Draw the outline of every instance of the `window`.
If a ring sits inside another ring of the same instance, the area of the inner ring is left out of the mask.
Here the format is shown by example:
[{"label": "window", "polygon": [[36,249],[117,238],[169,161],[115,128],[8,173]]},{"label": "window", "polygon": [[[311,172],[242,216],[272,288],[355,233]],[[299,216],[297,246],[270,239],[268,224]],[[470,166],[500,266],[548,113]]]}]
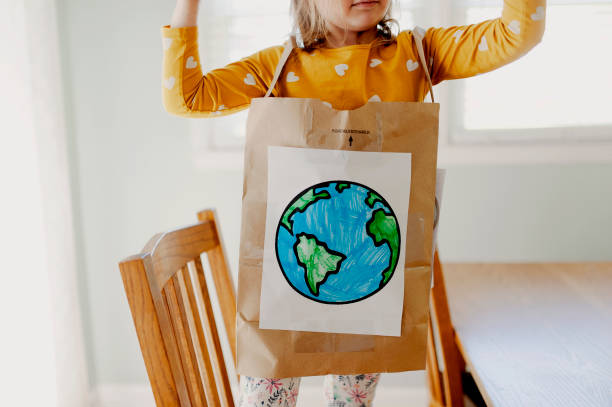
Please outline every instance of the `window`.
[{"label": "window", "polygon": [[[545,35],[541,43],[519,60],[492,72],[456,82],[451,85],[452,105],[450,140],[454,142],[504,140],[585,140],[612,139],[612,116],[610,109],[612,82],[609,78],[612,67],[612,53],[608,52],[601,40],[612,38],[612,1],[604,1],[584,3],[572,2],[561,2],[553,0],[548,3]],[[468,23],[481,21],[499,16],[501,11],[498,2],[487,1],[474,4],[466,3],[462,10]]]},{"label": "window", "polygon": [[[291,21],[288,9],[289,2],[285,0],[254,0],[250,1],[228,0],[214,0],[202,5],[198,23],[199,29],[199,40],[203,72],[220,67],[249,55],[267,47],[282,44],[291,30]],[[227,116],[207,119],[192,119],[192,136],[197,165],[204,168],[227,169],[237,169],[242,165],[242,149],[244,145],[247,110]]]}]

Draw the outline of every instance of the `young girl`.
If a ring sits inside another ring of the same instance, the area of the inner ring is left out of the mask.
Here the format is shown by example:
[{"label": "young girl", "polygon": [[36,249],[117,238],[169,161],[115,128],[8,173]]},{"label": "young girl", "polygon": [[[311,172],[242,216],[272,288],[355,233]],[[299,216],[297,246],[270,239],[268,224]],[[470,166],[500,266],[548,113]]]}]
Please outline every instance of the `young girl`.
[{"label": "young girl", "polygon": [[[515,60],[527,52],[541,40],[544,30],[546,0],[505,0],[501,17],[476,24],[424,30],[423,46],[428,67],[421,66],[416,45],[410,30],[394,34],[390,0],[291,0],[291,9],[300,47],[294,50],[272,92],[273,96],[322,99],[335,109],[355,109],[368,102],[391,101],[423,101],[429,89],[426,74],[427,69],[434,85],[448,79],[465,78],[493,70]],[[277,45],[203,75],[200,66],[196,20],[200,0],[178,0],[171,24],[161,28],[164,51],[163,74],[163,104],[168,113],[186,117],[204,117],[231,113],[247,108],[252,98],[265,96],[284,47]],[[240,383],[240,406],[295,406],[301,378],[255,378],[242,375]],[[328,375],[325,379],[325,394],[328,406],[370,406],[380,374],[364,374],[357,375]]]}]

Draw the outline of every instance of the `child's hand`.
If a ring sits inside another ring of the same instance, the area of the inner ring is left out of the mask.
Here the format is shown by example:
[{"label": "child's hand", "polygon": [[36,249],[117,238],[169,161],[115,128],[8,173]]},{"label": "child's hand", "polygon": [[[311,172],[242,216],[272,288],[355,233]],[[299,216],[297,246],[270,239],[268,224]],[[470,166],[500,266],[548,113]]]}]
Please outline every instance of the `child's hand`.
[{"label": "child's hand", "polygon": [[197,26],[197,18],[198,8],[200,0],[177,0],[175,9],[174,10],[171,21],[171,27],[176,28],[174,27]]}]

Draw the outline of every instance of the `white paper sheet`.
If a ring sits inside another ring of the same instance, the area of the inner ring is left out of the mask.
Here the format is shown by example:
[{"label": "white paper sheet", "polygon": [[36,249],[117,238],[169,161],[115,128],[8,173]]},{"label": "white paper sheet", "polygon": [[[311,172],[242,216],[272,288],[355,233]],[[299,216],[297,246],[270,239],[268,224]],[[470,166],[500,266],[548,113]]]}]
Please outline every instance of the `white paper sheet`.
[{"label": "white paper sheet", "polygon": [[[434,262],[435,251],[437,248],[437,237],[439,226],[439,222],[442,203],[442,196],[445,178],[447,169],[438,168],[436,172],[436,189],[435,193],[436,201],[436,209],[435,211],[434,222],[432,252],[432,258],[431,263],[433,266]],[[431,276],[431,287],[435,286],[434,285],[434,275],[432,271]]]},{"label": "white paper sheet", "polygon": [[260,308],[260,328],[342,333],[400,336],[404,291],[404,274],[405,240],[410,192],[411,153],[385,153],[279,147],[268,147],[268,195]]}]

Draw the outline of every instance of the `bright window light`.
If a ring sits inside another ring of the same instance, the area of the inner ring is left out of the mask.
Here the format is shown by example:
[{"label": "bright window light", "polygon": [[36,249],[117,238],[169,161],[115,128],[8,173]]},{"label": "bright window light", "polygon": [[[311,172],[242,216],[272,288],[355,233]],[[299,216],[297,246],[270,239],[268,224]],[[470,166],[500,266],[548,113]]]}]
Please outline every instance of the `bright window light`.
[{"label": "bright window light", "polygon": [[[546,30],[542,42],[521,59],[494,71],[464,80],[463,104],[458,104],[457,108],[463,107],[463,127],[467,130],[498,129],[532,129],[569,126],[591,126],[612,125],[612,117],[610,106],[612,91],[612,54],[608,43],[612,36],[612,1],[605,4],[577,4],[551,5],[547,6]],[[472,7],[467,10],[467,20],[472,22],[498,17],[501,9],[489,7]]]}]

